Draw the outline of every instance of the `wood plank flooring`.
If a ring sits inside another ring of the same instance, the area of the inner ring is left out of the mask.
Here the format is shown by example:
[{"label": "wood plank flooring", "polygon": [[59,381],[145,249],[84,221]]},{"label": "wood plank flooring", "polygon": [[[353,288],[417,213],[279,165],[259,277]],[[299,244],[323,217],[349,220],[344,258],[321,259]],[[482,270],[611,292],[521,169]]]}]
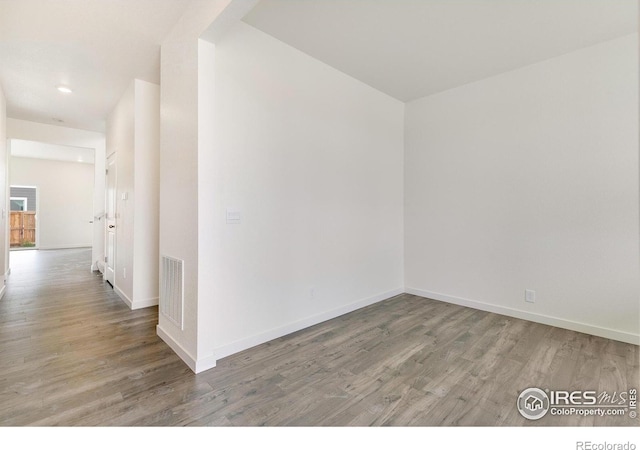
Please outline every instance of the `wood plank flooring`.
[{"label": "wood plank flooring", "polygon": [[0,302],[0,426],[85,426],[245,426],[249,425],[288,426],[414,426],[459,425],[490,426],[639,425],[638,418],[612,417],[546,416],[538,421],[527,421],[516,411],[516,398],[527,387],[621,391],[639,387],[639,352],[636,346],[404,294],[218,361],[217,368],[196,375],[156,336],[157,308],[130,311],[101,278],[89,272],[90,250],[81,249],[59,251],[27,251],[11,253],[12,271],[4,298]]}]

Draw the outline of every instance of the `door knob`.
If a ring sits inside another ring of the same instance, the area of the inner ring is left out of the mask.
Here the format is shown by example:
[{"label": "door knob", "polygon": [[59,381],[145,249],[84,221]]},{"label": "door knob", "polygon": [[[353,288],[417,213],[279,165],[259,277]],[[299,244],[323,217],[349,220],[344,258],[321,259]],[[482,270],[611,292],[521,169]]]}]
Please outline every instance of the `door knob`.
[{"label": "door knob", "polygon": [[115,228],[115,225],[110,225],[107,227],[111,228]]}]

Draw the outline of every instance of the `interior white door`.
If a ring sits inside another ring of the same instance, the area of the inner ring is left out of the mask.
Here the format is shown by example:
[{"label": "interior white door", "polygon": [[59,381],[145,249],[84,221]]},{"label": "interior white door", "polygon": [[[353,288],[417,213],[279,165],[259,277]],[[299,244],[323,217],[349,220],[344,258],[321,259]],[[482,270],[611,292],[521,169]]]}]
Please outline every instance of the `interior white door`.
[{"label": "interior white door", "polygon": [[116,156],[115,153],[108,157],[107,161],[106,186],[106,241],[105,274],[105,279],[113,288],[115,280],[115,255],[116,233],[116,220],[117,216],[116,209]]}]

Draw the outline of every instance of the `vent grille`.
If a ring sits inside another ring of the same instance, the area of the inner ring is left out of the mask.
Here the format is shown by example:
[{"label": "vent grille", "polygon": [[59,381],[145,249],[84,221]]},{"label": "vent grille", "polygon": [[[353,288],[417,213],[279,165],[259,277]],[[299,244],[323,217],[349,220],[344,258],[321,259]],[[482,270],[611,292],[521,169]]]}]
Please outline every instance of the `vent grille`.
[{"label": "vent grille", "polygon": [[183,331],[183,309],[184,305],[183,288],[183,261],[166,256],[162,256],[161,282],[160,297],[159,301],[160,305],[160,312],[171,322]]}]

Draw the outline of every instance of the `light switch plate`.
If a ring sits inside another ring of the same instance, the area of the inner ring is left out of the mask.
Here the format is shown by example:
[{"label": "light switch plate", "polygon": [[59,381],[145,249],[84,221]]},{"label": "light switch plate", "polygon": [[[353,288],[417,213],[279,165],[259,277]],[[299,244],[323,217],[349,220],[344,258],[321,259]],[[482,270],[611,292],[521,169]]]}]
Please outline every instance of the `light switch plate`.
[{"label": "light switch plate", "polygon": [[229,224],[240,224],[241,222],[241,213],[239,210],[235,209],[228,208],[226,211],[226,223]]}]

